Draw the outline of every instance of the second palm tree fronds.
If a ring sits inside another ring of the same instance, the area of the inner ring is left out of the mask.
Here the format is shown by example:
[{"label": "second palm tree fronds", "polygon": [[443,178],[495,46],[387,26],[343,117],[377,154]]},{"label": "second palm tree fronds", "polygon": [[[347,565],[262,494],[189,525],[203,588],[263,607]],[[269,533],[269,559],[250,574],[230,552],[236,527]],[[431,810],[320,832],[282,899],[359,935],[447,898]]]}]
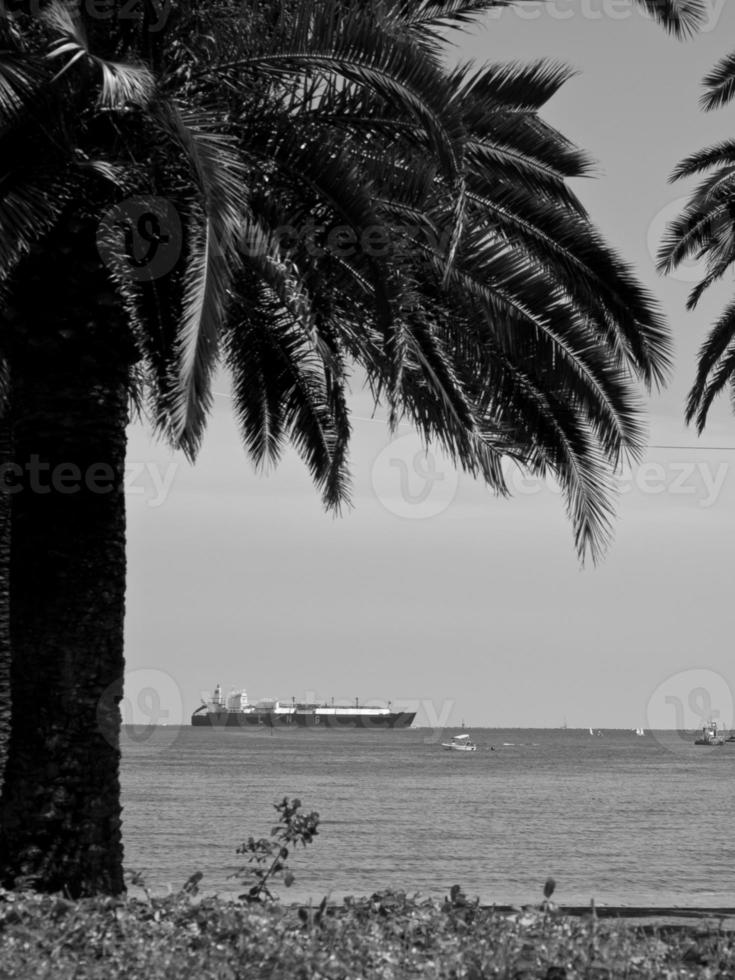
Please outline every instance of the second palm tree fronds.
[{"label": "second palm tree fronds", "polygon": [[[671,176],[672,181],[700,175],[700,182],[680,215],[669,224],[660,247],[658,259],[659,271],[667,275],[689,259],[705,260],[704,276],[691,290],[687,306],[691,310],[695,309],[706,290],[725,276],[735,265],[735,139],[726,139],[718,143],[693,153],[678,164]],[[696,378],[689,395],[686,408],[686,421],[694,421],[700,433],[704,429],[713,400],[727,388],[735,392],[735,299],[726,306],[700,349]],[[735,96],[735,56],[731,55],[722,59],[705,78],[705,90],[701,102],[703,109],[710,110],[728,104]]]}]

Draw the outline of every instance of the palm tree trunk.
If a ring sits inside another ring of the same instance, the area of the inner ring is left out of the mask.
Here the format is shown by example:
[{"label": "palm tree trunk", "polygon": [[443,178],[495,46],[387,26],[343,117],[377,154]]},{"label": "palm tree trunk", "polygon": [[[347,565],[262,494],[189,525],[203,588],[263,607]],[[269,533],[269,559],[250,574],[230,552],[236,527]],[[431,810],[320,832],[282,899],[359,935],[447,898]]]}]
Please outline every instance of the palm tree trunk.
[{"label": "palm tree trunk", "polygon": [[10,570],[11,675],[13,704],[11,733],[0,811],[0,882],[6,887],[29,886],[42,891],[64,891],[72,897],[102,892],[115,895],[124,889],[119,794],[119,701],[122,693],[125,566],[125,514],[123,482],[127,416],[127,365],[102,348],[86,355],[75,345],[75,356],[26,357],[20,366],[11,364],[11,409],[16,465],[11,493],[12,527]]},{"label": "palm tree trunk", "polygon": [[[0,486],[0,792],[2,791],[4,772],[7,754],[11,723],[10,645],[9,602],[10,516],[10,497],[3,486]],[[6,413],[0,416],[0,463],[10,462],[11,456],[10,426]]]}]

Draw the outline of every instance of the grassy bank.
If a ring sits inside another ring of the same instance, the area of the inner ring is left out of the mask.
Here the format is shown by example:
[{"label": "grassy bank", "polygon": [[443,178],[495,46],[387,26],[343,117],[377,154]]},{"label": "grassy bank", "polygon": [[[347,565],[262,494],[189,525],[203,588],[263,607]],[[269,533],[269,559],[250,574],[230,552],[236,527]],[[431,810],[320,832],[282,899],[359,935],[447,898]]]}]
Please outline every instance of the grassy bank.
[{"label": "grassy bank", "polygon": [[120,977],[144,980],[261,980],[305,980],[313,978],[383,980],[406,978],[557,980],[620,978],[673,979],[735,977],[735,941],[729,933],[696,929],[643,929],[632,924],[586,917],[569,918],[533,911],[510,916],[455,902],[424,901],[389,892],[348,902],[345,907],[313,909],[274,905],[243,905],[211,898],[195,901],[185,894],[149,901],[98,899],[77,901],[0,892],[0,979],[45,978],[56,980],[112,980]]}]

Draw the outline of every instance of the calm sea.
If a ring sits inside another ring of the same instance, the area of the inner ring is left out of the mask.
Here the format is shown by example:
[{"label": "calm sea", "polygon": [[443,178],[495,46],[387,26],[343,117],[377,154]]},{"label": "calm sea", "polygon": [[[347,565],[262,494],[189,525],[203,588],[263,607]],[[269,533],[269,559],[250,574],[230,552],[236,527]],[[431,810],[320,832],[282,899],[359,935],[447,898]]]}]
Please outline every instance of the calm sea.
[{"label": "calm sea", "polygon": [[296,879],[292,889],[277,888],[283,900],[300,901],[368,894],[388,886],[439,898],[455,883],[485,903],[525,903],[540,900],[543,883],[550,874],[558,881],[555,897],[562,905],[587,903],[713,906],[735,904],[732,814],[735,782],[735,742],[721,747],[700,747],[672,732],[637,736],[631,731],[607,731],[599,738],[578,730],[470,730],[479,747],[475,754],[443,751],[440,734],[428,729],[388,732],[262,731],[163,727],[145,731],[124,729],[122,772],[126,866],[142,872],[153,892],[179,888],[193,871],[203,871],[202,890],[232,896],[243,890],[229,875],[242,864],[234,849],[249,836],[268,836],[276,814],[271,805],[284,796],[299,796],[306,810],[317,810],[321,817],[319,837],[289,860]]}]

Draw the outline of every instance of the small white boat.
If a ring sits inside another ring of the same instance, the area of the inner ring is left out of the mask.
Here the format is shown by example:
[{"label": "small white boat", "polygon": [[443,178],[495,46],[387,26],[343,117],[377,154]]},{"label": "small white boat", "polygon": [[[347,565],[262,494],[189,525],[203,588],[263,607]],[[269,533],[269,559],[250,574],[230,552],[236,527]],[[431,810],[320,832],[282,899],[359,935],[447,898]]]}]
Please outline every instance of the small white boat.
[{"label": "small white boat", "polygon": [[446,743],[441,743],[444,749],[456,751],[477,751],[477,746],[467,733],[453,736],[450,742]]},{"label": "small white boat", "polygon": [[644,736],[645,734],[645,730],[641,727],[635,729],[635,734],[638,736]]}]

